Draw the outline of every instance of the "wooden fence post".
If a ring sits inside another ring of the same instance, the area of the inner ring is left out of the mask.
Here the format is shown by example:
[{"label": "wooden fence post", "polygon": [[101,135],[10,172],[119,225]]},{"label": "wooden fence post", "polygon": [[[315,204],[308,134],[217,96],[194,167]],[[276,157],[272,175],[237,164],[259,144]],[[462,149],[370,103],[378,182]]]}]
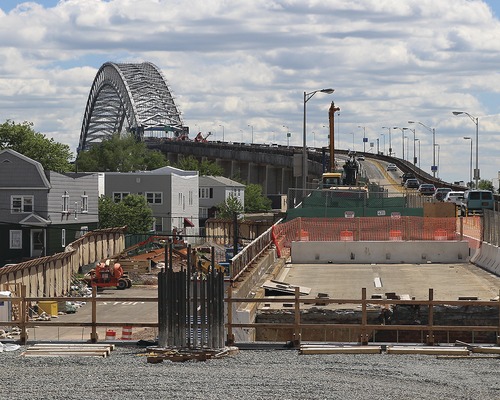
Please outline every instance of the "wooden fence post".
[{"label": "wooden fence post", "polygon": [[96,305],[97,287],[93,285],[92,290],[92,295],[91,299],[92,309],[92,320],[91,335],[90,339],[91,343],[97,343],[98,339],[97,331],[96,327],[97,313]]},{"label": "wooden fence post", "polygon": [[27,313],[28,307],[26,298],[26,294],[27,290],[25,285],[22,285],[21,288],[21,294],[20,292],[21,297],[19,314],[20,330],[21,328],[20,337],[20,343],[24,346],[27,342],[28,336],[26,327]]},{"label": "wooden fence post", "polygon": [[429,329],[427,337],[427,344],[431,346],[435,345],[434,344],[434,332],[432,328],[433,326],[433,313],[434,309],[433,298],[433,290],[431,287],[429,290],[429,303],[430,301],[428,308],[428,325]]},{"label": "wooden fence post", "polygon": [[232,294],[232,287],[230,284],[227,289],[227,323],[227,334],[226,345],[233,345],[235,341],[235,340],[232,327],[233,312],[232,314],[233,309]]},{"label": "wooden fence post", "polygon": [[294,315],[294,328],[293,343],[295,347],[299,346],[300,344],[301,338],[300,317],[300,287],[296,286],[295,289],[295,301],[294,306],[295,304]]},{"label": "wooden fence post", "polygon": [[360,341],[361,345],[368,345],[368,335],[366,326],[367,324],[367,309],[366,292],[367,292],[366,288],[362,288],[362,303],[361,301],[362,309],[362,317],[361,326]]}]

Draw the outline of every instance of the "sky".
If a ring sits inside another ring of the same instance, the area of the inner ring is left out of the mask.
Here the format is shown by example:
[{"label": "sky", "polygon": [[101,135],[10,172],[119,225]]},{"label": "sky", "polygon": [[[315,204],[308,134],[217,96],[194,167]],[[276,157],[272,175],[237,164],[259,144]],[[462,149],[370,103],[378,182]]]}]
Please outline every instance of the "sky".
[{"label": "sky", "polygon": [[[230,141],[251,141],[253,129],[254,142],[287,144],[287,132],[291,132],[290,145],[303,146],[304,94],[327,88],[335,89],[333,94],[317,93],[307,101],[307,145],[319,147],[328,145],[328,110],[332,101],[341,109],[336,121],[336,145],[343,149],[363,150],[363,135],[367,138],[366,151],[380,151],[388,152],[390,142],[397,157],[402,157],[404,144],[405,159],[413,159],[413,142],[421,168],[430,173],[434,157],[439,168],[435,175],[447,182],[469,181],[472,142],[474,168],[476,144],[478,148],[481,179],[490,179],[498,188],[500,134],[500,1],[493,0],[190,0],[37,0],[29,2],[0,0],[0,121],[33,122],[35,130],[68,145],[76,153],[87,98],[97,71],[104,62],[152,62],[160,68],[182,114],[183,123],[193,132],[212,133],[211,139]],[[415,143],[413,131],[381,127],[415,128]],[[469,114],[454,116],[451,111],[463,111]],[[476,142],[476,116],[479,122]],[[436,145],[433,150],[432,128]]]}]

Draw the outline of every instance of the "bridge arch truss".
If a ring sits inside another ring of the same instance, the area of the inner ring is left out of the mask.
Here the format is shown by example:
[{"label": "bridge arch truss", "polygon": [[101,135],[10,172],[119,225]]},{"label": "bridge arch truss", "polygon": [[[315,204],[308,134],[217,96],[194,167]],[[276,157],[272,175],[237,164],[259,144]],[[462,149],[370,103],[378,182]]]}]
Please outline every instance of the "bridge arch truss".
[{"label": "bridge arch truss", "polygon": [[137,140],[144,140],[145,136],[164,137],[171,135],[175,137],[181,136],[184,130],[180,114],[165,78],[159,69],[153,64],[149,62],[139,63],[118,63],[106,62],[101,67],[96,75],[89,94],[83,120],[79,144],[78,152],[89,149],[92,145],[98,143],[116,133],[129,132],[133,134]]}]

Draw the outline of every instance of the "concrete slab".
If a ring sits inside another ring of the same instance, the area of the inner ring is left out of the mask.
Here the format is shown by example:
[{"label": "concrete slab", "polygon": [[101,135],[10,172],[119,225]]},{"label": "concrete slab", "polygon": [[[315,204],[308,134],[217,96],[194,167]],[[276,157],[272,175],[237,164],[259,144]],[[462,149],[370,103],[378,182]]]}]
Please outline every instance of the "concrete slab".
[{"label": "concrete slab", "polygon": [[498,295],[500,288],[500,278],[480,268],[468,263],[444,264],[430,264],[313,264],[287,264],[280,276],[280,280],[292,285],[311,287],[311,292],[309,296],[300,296],[304,298],[316,298],[320,292],[326,294],[331,298],[350,299],[361,299],[362,288],[367,288],[367,298],[380,296],[385,299],[386,293],[394,293],[408,299],[427,300],[430,288],[434,289],[434,300],[458,300],[458,296],[476,296],[481,300],[487,301]]},{"label": "concrete slab", "polygon": [[468,356],[470,353],[467,348],[455,347],[423,347],[415,346],[417,347],[407,346],[387,346],[387,354],[411,354],[434,355],[453,355]]}]

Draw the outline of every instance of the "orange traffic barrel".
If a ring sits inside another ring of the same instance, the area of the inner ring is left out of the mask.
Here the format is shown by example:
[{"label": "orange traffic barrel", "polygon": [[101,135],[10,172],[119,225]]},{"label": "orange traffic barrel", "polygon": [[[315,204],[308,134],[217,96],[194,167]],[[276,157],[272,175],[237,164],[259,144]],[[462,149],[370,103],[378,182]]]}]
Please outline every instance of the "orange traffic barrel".
[{"label": "orange traffic barrel", "polygon": [[389,240],[392,241],[402,241],[402,234],[400,230],[390,230],[389,235]]},{"label": "orange traffic barrel", "polygon": [[344,230],[340,232],[340,240],[343,241],[352,241],[354,240],[354,236],[352,231],[346,230]]},{"label": "orange traffic barrel", "polygon": [[132,326],[123,326],[122,329],[122,335],[121,339],[124,340],[132,340]]},{"label": "orange traffic barrel", "polygon": [[116,338],[116,331],[112,330],[106,330],[106,333],[105,340],[115,340]]}]

